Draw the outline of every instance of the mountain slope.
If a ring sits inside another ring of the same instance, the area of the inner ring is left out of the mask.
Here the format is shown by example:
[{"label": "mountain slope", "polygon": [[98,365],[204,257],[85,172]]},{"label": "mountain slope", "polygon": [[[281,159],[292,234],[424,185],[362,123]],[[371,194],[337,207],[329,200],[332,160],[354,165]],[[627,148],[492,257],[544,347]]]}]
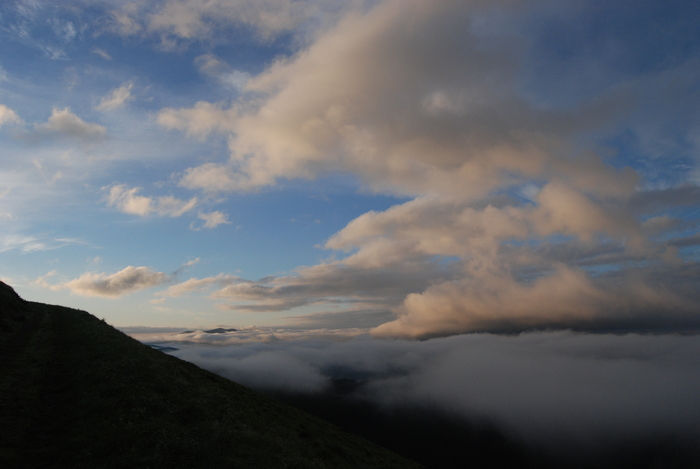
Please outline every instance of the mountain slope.
[{"label": "mountain slope", "polygon": [[21,300],[12,289],[1,283],[0,288],[0,378],[0,467],[141,468],[178,468],[215,467],[248,468],[410,468],[418,465],[311,416],[190,364],[152,349],[130,338],[86,312]]}]

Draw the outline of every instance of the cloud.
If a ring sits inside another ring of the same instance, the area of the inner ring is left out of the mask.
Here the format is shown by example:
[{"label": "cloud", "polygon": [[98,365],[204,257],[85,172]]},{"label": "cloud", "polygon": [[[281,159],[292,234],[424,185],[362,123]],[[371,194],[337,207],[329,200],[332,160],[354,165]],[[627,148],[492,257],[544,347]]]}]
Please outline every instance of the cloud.
[{"label": "cloud", "polygon": [[218,285],[221,289],[221,287],[245,281],[239,277],[228,275],[222,273],[216,276],[209,277],[202,279],[191,278],[184,282],[170,286],[168,289],[161,293],[163,296],[172,297],[177,297],[197,291],[201,291],[206,289],[213,285]]},{"label": "cloud", "polygon": [[[215,228],[220,225],[225,224],[231,224],[231,222],[227,220],[227,216],[225,213],[218,211],[213,211],[215,212],[205,213],[201,212],[198,214],[198,218],[204,221],[203,228],[211,229]],[[194,222],[190,226],[193,230],[198,230],[202,228],[194,228]]]},{"label": "cloud", "polygon": [[[581,334],[562,331],[513,335],[471,334],[421,341],[374,339],[365,335],[341,341],[318,338],[226,346],[189,345],[181,343],[174,355],[244,384],[258,389],[308,393],[318,393],[329,388],[331,379],[351,380],[358,385],[344,398],[372,402],[384,408],[434,406],[466,420],[488,420],[507,433],[546,449],[564,444],[574,448],[572,454],[586,453],[612,439],[625,441],[667,434],[697,441],[700,407],[695,396],[700,391],[696,376],[700,346],[700,335]],[[282,370],[284,363],[301,373],[305,379],[293,380]]]},{"label": "cloud", "polygon": [[97,124],[87,123],[73,113],[67,107],[62,109],[53,108],[52,113],[47,122],[35,125],[34,132],[29,134],[29,138],[35,137],[42,138],[53,135],[73,138],[88,143],[93,143],[102,141],[107,138],[107,132],[105,127]]},{"label": "cloud", "polygon": [[369,329],[374,328],[384,323],[390,322],[393,318],[392,312],[388,309],[351,309],[343,311],[327,311],[302,315],[297,315],[290,318],[288,327],[297,327],[301,329],[326,329],[330,330],[349,329]]},{"label": "cloud", "polygon": [[224,110],[220,106],[206,102],[198,102],[193,109],[182,109],[178,110],[167,108],[160,111],[157,118],[157,122],[162,126],[169,129],[174,129],[185,131],[188,136],[195,136],[203,139],[213,131],[223,132],[225,133],[230,132],[233,127],[232,121],[237,118],[236,113],[229,110]]},{"label": "cloud", "polygon": [[235,367],[225,366],[217,359],[205,364],[198,365],[240,383],[246,382],[248,386],[265,389],[274,382],[276,387],[299,392],[310,392],[319,391],[324,388],[325,381],[312,366],[296,357],[279,355],[274,353],[266,354],[264,352],[244,357],[231,358],[237,363]]},{"label": "cloud", "polygon": [[206,192],[214,192],[234,190],[244,187],[251,187],[250,184],[231,172],[229,167],[212,163],[207,164],[194,168],[189,168],[179,182],[180,186],[190,189],[200,189]]},{"label": "cloud", "polygon": [[606,289],[603,282],[592,279],[582,271],[578,271],[561,266],[551,274],[539,278],[529,285],[517,282],[510,276],[489,274],[436,285],[419,294],[408,295],[397,312],[399,318],[374,329],[373,333],[380,336],[418,336],[445,335],[460,331],[519,331],[531,328],[573,328],[585,330],[608,329],[634,330],[693,328],[700,326],[700,321],[694,305],[697,299],[690,297],[681,298],[671,290],[672,285],[625,279],[615,284],[613,289]]},{"label": "cloud", "polygon": [[183,268],[190,267],[199,263],[201,259],[199,257],[192,260],[188,261],[180,267]]},{"label": "cloud", "polygon": [[314,266],[298,268],[294,275],[279,277],[267,277],[257,281],[248,281],[224,287],[214,292],[213,297],[229,301],[231,310],[254,312],[281,311],[309,304],[321,304],[345,307],[362,305],[373,310],[383,310],[398,303],[409,293],[421,291],[432,283],[454,276],[455,272],[451,266],[446,266],[406,262],[387,268],[366,268],[346,262],[335,261]]},{"label": "cloud", "polygon": [[195,40],[216,41],[218,31],[234,28],[243,28],[254,33],[259,41],[269,42],[283,34],[291,34],[298,37],[302,40],[316,31],[334,23],[342,13],[360,8],[367,2],[355,0],[341,3],[324,0],[313,0],[301,2],[288,0],[265,0],[253,3],[242,0],[214,0],[203,2],[196,0],[170,0],[153,5],[148,3],[130,3],[112,12],[112,30],[123,35],[155,34],[161,37],[163,45],[172,47],[176,41],[191,41]]},{"label": "cloud", "polygon": [[118,298],[124,295],[140,290],[157,286],[162,284],[168,280],[167,274],[155,271],[147,267],[137,267],[129,266],[124,269],[113,274],[97,273],[86,273],[73,280],[52,286],[51,289],[57,290],[62,289],[68,289],[74,294],[85,296],[91,296],[109,298]]},{"label": "cloud", "polygon": [[221,83],[234,89],[241,90],[245,88],[245,86],[252,76],[248,73],[233,69],[221,59],[212,54],[205,54],[195,58],[195,63],[201,73],[217,80]]},{"label": "cloud", "polygon": [[[295,340],[320,339],[346,340],[352,337],[367,334],[367,328],[359,328],[345,327],[337,329],[333,328],[326,328],[310,330],[294,325],[287,327],[239,326],[233,327],[219,324],[216,328],[233,329],[227,332],[207,332],[203,329],[177,330],[156,330],[156,328],[124,327],[119,329],[142,342],[159,344],[164,343],[183,345],[191,344],[220,345],[264,344]],[[205,330],[212,330],[208,326]]]},{"label": "cloud", "polygon": [[107,95],[101,98],[99,104],[94,108],[99,111],[113,111],[122,108],[126,103],[128,101],[133,99],[131,92],[134,83],[130,81],[123,84],[119,87],[113,90]]},{"label": "cloud", "polygon": [[112,60],[112,57],[104,50],[97,47],[94,47],[91,52],[101,57],[105,60]]},{"label": "cloud", "polygon": [[[230,147],[239,182],[219,188],[237,191],[274,183],[278,178],[310,177],[327,171],[342,170],[357,174],[374,189],[405,194],[438,193],[474,197],[519,177],[547,177],[553,169],[571,179],[578,186],[626,190],[633,189],[634,175],[619,175],[590,156],[574,162],[559,157],[571,132],[590,126],[586,119],[597,118],[604,123],[607,103],[584,119],[540,110],[510,90],[514,77],[517,49],[515,43],[491,50],[482,48],[484,40],[463,27],[480,8],[446,1],[432,3],[387,1],[363,15],[349,15],[307,49],[288,60],[280,60],[263,73],[249,81],[245,89],[259,94],[249,102],[242,101],[225,110],[213,104],[200,102],[194,109],[163,109],[160,121],[195,136],[217,131],[234,133]],[[452,103],[461,110],[438,110],[440,101]],[[614,186],[602,182],[615,180]]]},{"label": "cloud", "polygon": [[24,121],[17,115],[15,111],[6,106],[7,105],[0,104],[0,127],[7,124],[20,124]]},{"label": "cloud", "polygon": [[50,245],[50,242],[45,240],[41,240],[33,236],[19,235],[14,235],[6,235],[0,238],[0,252],[4,252],[14,250],[19,250],[22,252],[32,252],[43,251],[55,248],[55,246]]},{"label": "cloud", "polygon": [[114,185],[109,187],[104,187],[103,190],[109,190],[106,199],[107,205],[115,208],[124,213],[142,216],[147,216],[154,213],[159,216],[178,217],[191,210],[198,204],[198,199],[194,197],[188,201],[180,200],[172,196],[163,196],[155,198],[138,195],[140,188],[133,188],[129,189],[126,185]]},{"label": "cloud", "polygon": [[134,3],[129,3],[121,6],[121,9],[110,11],[110,17],[111,23],[107,29],[120,35],[129,36],[136,35],[142,32],[143,28],[138,19],[139,15],[141,15],[138,4]]},{"label": "cloud", "polygon": [[[687,111],[690,121],[697,122],[697,111],[685,110],[682,98],[663,93],[677,83],[693,82],[698,73],[696,59],[689,54],[641,79],[605,57],[591,58],[586,51],[570,50],[570,55],[602,67],[591,92],[585,79],[561,70],[558,77],[543,76],[541,70],[559,67],[547,24],[582,21],[590,11],[563,7],[557,14],[517,2],[404,1],[388,0],[341,14],[337,21],[321,29],[293,55],[273,61],[265,71],[249,79],[231,104],[200,102],[191,108],[161,110],[158,123],[201,139],[215,133],[227,136],[231,159],[225,163],[208,163],[185,170],[180,186],[211,193],[251,191],[295,178],[309,179],[339,172],[354,175],[367,190],[411,199],[386,210],[364,213],[328,239],[324,247],[345,257],[296,270],[295,274],[228,286],[214,293],[237,311],[282,311],[306,305],[358,305],[373,311],[392,309],[397,319],[375,329],[375,335],[424,336],[479,330],[563,328],[634,330],[697,327],[697,295],[690,286],[698,262],[682,250],[694,244],[696,225],[677,222],[679,211],[698,204],[698,188],[688,180],[665,186],[651,186],[645,178],[657,176],[624,165],[630,158],[617,158],[611,135],[628,126],[675,128],[674,112],[651,116],[648,106]],[[183,37],[201,37],[208,26],[203,11],[181,3],[183,10],[169,9],[170,29]],[[211,54],[196,59],[202,74],[225,74],[228,66]],[[636,40],[620,31],[605,36],[624,50],[643,52]],[[572,93],[541,91],[538,80],[570,88]],[[650,104],[649,96],[666,96],[663,103]],[[683,150],[680,144],[666,147],[669,154]],[[572,57],[566,65],[584,74]],[[683,123],[688,144],[692,129]]]}]

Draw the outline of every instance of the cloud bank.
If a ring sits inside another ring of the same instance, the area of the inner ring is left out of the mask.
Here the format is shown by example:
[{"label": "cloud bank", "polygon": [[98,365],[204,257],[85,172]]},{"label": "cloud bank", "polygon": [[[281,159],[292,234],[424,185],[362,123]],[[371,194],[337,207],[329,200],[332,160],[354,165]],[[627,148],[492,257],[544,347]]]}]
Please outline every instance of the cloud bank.
[{"label": "cloud bank", "polygon": [[695,335],[584,334],[562,331],[508,336],[485,334],[467,334],[424,341],[380,340],[364,335],[343,341],[312,339],[214,347],[210,346],[174,345],[181,349],[173,354],[238,382],[258,389],[305,393],[324,393],[331,385],[331,380],[350,380],[356,384],[348,399],[368,401],[387,408],[434,406],[465,419],[487,419],[517,438],[541,446],[573,445],[574,452],[595,450],[610,442],[664,435],[674,435],[696,441],[700,438],[697,370],[700,353],[700,337]]}]

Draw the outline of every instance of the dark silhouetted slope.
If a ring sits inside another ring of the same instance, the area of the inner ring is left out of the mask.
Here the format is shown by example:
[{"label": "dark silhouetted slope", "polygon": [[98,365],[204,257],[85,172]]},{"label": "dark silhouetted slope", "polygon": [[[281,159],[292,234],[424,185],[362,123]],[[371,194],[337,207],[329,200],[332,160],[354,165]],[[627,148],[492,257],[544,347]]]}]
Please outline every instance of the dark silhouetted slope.
[{"label": "dark silhouetted slope", "polygon": [[307,414],[225,379],[137,342],[86,312],[24,301],[3,283],[0,287],[0,319],[5,327],[0,333],[0,467],[5,468],[294,468],[410,468],[418,465]]},{"label": "dark silhouetted slope", "polygon": [[0,281],[0,333],[4,332],[8,332],[12,330],[25,319],[28,307],[28,303],[17,294],[13,289],[3,282]]}]

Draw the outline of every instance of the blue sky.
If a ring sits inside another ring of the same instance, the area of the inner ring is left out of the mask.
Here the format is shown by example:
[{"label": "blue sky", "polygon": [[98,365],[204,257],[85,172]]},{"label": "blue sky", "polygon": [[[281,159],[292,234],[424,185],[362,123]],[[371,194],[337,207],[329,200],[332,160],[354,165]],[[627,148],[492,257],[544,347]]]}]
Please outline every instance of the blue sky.
[{"label": "blue sky", "polygon": [[285,326],[371,329],[376,336],[416,337],[513,328],[686,329],[698,327],[700,183],[700,40],[697,35],[700,7],[692,2],[476,1],[267,0],[65,1],[17,0],[0,4],[0,277],[29,299],[85,309],[118,326]]}]

